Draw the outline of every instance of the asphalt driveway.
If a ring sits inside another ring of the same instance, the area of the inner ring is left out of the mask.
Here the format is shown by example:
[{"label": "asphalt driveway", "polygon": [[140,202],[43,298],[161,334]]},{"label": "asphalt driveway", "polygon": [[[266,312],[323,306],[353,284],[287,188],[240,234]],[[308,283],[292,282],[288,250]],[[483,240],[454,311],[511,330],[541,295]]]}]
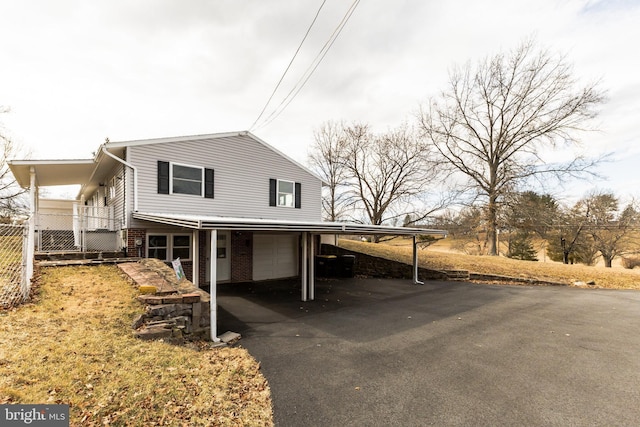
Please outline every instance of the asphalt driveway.
[{"label": "asphalt driveway", "polygon": [[230,330],[243,334],[240,342],[259,362],[271,387],[276,426],[337,426],[514,425],[631,426],[640,424],[640,292],[550,287],[495,286],[428,281],[423,287],[404,280],[352,279],[318,281],[315,301],[301,303],[298,282],[220,286],[219,294],[219,332]]}]

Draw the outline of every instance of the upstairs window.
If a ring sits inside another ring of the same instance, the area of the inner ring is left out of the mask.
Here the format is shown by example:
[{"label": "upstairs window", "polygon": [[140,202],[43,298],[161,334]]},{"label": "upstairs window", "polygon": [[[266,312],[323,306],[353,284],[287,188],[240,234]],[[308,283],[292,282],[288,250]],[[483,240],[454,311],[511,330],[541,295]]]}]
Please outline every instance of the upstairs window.
[{"label": "upstairs window", "polygon": [[278,196],[277,201],[277,206],[286,207],[294,207],[294,198],[295,194],[294,187],[294,182],[278,180],[278,187],[277,191]]},{"label": "upstairs window", "polygon": [[291,181],[274,179],[269,179],[269,205],[271,206],[282,207],[301,208],[301,183]]},{"label": "upstairs window", "polygon": [[194,195],[207,198],[214,198],[214,170],[202,167],[179,164],[162,161],[158,161],[157,178],[158,176],[158,194],[181,194]]},{"label": "upstairs window", "polygon": [[174,194],[186,194],[203,196],[204,168],[187,166],[176,164],[172,164],[171,185],[172,183],[171,192]]}]

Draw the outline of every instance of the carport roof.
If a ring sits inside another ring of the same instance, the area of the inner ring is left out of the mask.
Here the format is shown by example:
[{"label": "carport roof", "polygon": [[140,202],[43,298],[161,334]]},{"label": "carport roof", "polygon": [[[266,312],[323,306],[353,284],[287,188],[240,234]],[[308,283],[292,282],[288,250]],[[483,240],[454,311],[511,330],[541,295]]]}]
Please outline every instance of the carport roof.
[{"label": "carport roof", "polygon": [[342,222],[316,222],[294,221],[254,218],[239,218],[212,216],[154,213],[134,212],[133,216],[135,219],[188,228],[248,231],[266,231],[270,232],[279,231],[323,233],[327,234],[398,235],[421,235],[446,236],[447,232],[443,230],[403,227],[397,227],[378,225],[372,225]]}]

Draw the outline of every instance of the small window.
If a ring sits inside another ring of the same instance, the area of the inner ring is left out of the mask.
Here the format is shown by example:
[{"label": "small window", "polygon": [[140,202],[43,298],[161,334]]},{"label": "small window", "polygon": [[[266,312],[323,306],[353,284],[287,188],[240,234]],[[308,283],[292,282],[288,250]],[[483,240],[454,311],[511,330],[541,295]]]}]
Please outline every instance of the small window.
[{"label": "small window", "polygon": [[179,258],[184,261],[185,260],[191,260],[191,235],[185,234],[164,234],[160,235],[148,235],[147,256],[150,258],[156,258],[165,261],[170,261]]},{"label": "small window", "polygon": [[277,206],[288,207],[294,207],[295,193],[295,183],[290,181],[286,181],[278,180],[278,184],[277,195],[278,195],[277,202]]},{"label": "small window", "polygon": [[191,239],[189,235],[173,235],[172,255],[172,259],[180,258],[181,260],[185,260],[190,259],[190,243]]},{"label": "small window", "polygon": [[168,246],[168,239],[166,235],[149,235],[148,238],[148,250],[147,248],[149,258],[154,258],[162,260],[167,260]]},{"label": "small window", "polygon": [[186,194],[203,196],[203,182],[204,168],[198,167],[193,167],[175,164],[172,164],[172,176],[171,183],[172,185],[171,192],[178,194]]}]

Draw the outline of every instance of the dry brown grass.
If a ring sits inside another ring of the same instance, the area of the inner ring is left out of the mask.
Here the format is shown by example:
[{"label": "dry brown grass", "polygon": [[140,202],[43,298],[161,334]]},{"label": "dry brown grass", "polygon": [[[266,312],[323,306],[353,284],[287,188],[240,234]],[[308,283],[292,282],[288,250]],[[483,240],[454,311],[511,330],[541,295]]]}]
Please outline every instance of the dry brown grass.
[{"label": "dry brown grass", "polygon": [[39,293],[35,301],[10,311],[0,311],[0,403],[62,403],[70,405],[71,426],[111,425],[154,426],[240,425],[269,426],[273,424],[269,386],[259,370],[259,364],[242,348],[211,348],[205,342],[181,346],[160,342],[148,342],[133,338],[130,324],[135,314],[141,312],[142,307],[135,299],[136,292],[113,265],[96,267],[68,267],[43,269],[39,281]]},{"label": "dry brown grass", "polygon": [[[467,270],[472,272],[501,275],[563,283],[570,285],[577,281],[586,282],[594,281],[599,288],[625,289],[640,289],[640,270],[633,269],[595,267],[580,265],[564,265],[560,263],[522,261],[501,257],[480,256],[468,255],[450,251],[446,244],[441,243],[428,249],[419,251],[419,263],[421,267],[439,270]],[[376,244],[342,239],[338,244],[348,249],[407,263],[412,263],[412,250],[410,240],[404,239],[397,239],[390,242]]]}]

